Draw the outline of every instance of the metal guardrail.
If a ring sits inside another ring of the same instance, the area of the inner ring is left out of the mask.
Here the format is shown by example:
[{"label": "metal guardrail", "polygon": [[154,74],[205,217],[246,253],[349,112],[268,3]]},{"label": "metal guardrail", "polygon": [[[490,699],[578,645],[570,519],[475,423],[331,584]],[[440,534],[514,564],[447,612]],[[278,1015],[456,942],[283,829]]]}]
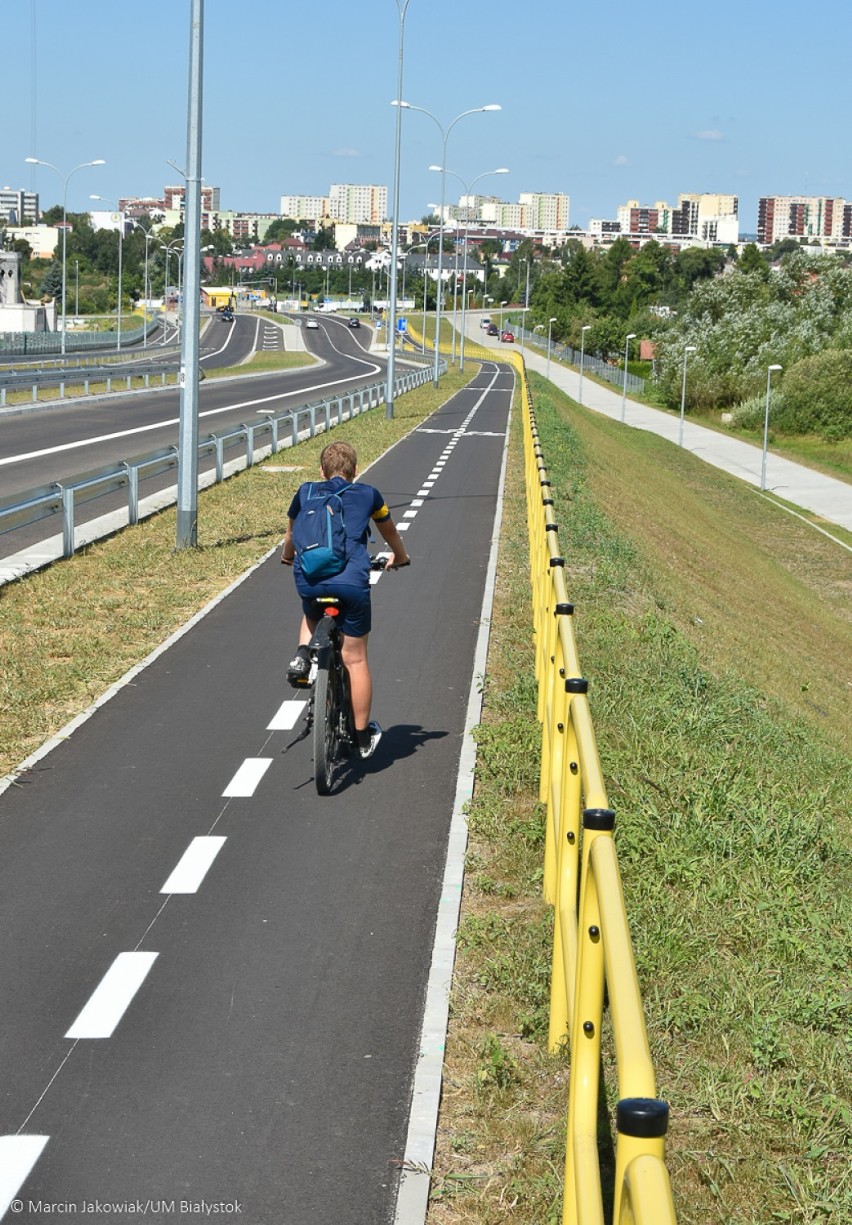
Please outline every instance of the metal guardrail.
[{"label": "metal guardrail", "polygon": [[83,394],[88,395],[92,385],[105,384],[107,393],[111,393],[114,384],[122,383],[127,391],[131,388],[134,380],[142,380],[144,388],[150,387],[152,378],[159,379],[160,385],[165,386],[168,375],[178,376],[179,362],[177,355],[170,361],[153,362],[149,360],[128,362],[78,365],[74,364],[56,367],[9,371],[0,371],[0,408],[8,406],[8,393],[31,388],[30,404],[39,402],[39,390],[54,387],[59,389],[59,400],[66,397],[66,387],[83,389]]},{"label": "metal guardrail", "polygon": [[[0,357],[38,354],[58,354],[62,352],[62,333],[58,331],[44,332],[11,332],[3,334]],[[118,331],[92,332],[86,331],[76,332],[68,330],[65,334],[65,352],[82,352],[94,349],[105,349],[118,344]],[[150,316],[147,323],[136,328],[122,329],[121,338],[124,344],[133,344],[142,340],[146,327],[149,333],[159,325],[156,316]]]},{"label": "metal guardrail", "polygon": [[[56,514],[62,517],[62,557],[67,558],[75,553],[75,508],[99,497],[127,488],[128,525],[137,523],[141,515],[140,482],[177,467],[177,447],[172,447],[121,461],[57,482],[33,488],[0,500],[0,535],[33,524]],[[374,382],[330,398],[276,414],[266,414],[263,420],[252,424],[242,424],[198,440],[199,459],[213,458],[215,483],[221,482],[225,476],[254,464],[257,459],[295,445],[303,438],[310,438],[384,403],[387,382]],[[399,373],[394,384],[394,396],[401,395],[430,381],[432,368],[420,367]],[[242,457],[226,463],[226,452],[237,446],[242,446]]]},{"label": "metal guardrail", "polygon": [[549,1042],[555,1052],[567,1041],[571,1052],[563,1225],[603,1225],[603,1200],[598,1149],[598,1127],[603,1008],[608,999],[618,1078],[613,1225],[675,1225],[676,1218],[664,1156],[669,1106],[656,1097],[655,1079],[613,836],[615,816],[609,807],[588,702],[588,681],[582,676],[572,625],[573,607],[568,596],[549,481],[526,380],[522,386],[526,481],[540,721],[542,725],[540,799],[547,809],[544,884],[545,898],[555,907]]},{"label": "metal guardrail", "polygon": [[[582,355],[584,373],[590,373],[601,379],[622,389],[624,385],[624,371],[622,367],[614,366],[584,351]],[[579,367],[581,352],[568,345],[551,343],[551,358]],[[515,333],[516,339],[535,348],[547,351],[547,340],[539,333],[532,333],[520,327]],[[645,390],[645,378],[631,374],[628,370],[626,387],[628,392],[643,395]]]}]

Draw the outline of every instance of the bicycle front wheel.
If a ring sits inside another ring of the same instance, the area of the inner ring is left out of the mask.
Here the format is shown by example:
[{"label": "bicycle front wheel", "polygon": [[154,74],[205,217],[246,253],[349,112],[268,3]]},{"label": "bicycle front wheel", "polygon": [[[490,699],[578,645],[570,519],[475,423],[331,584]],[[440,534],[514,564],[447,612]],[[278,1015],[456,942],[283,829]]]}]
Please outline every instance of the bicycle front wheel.
[{"label": "bicycle front wheel", "polygon": [[319,795],[329,795],[332,786],[334,765],[337,753],[339,717],[338,710],[339,688],[335,662],[331,657],[319,663],[314,685],[313,747],[315,784]]}]

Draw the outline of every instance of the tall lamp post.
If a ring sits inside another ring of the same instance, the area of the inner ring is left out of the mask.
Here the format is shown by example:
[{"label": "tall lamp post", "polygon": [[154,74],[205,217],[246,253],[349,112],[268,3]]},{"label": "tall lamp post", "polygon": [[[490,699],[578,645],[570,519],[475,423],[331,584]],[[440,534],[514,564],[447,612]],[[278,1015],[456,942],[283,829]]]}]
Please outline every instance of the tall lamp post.
[{"label": "tall lamp post", "polygon": [[767,374],[767,382],[765,412],[761,468],[760,489],[765,492],[766,487],[766,468],[768,444],[768,432],[770,405],[771,383],[771,377],[773,372],[782,370],[782,365],[774,364],[768,367]]},{"label": "tall lamp post", "polygon": [[[64,177],[63,192],[62,258],[62,315],[61,352],[64,357],[66,353],[66,252],[67,230],[67,198],[68,184],[72,176],[80,169],[92,166],[97,166],[105,164],[105,159],[96,159],[91,161],[77,165]],[[26,163],[44,166],[51,169],[62,178],[62,172],[52,163],[33,157],[28,157],[24,159]]]},{"label": "tall lamp post", "polygon": [[689,354],[696,351],[696,346],[686,346],[684,350],[682,381],[682,390],[680,414],[678,444],[682,449],[683,445],[684,425],[685,410],[686,388],[687,360]]},{"label": "tall lamp post", "polygon": [[581,350],[579,374],[579,390],[578,401],[581,406],[583,402],[583,383],[584,361],[585,337],[586,332],[590,330],[592,325],[583,325],[581,328]]},{"label": "tall lamp post", "polygon": [[[391,277],[389,291],[389,301],[387,337],[388,349],[386,400],[386,420],[394,418],[394,388],[397,302],[397,265],[399,238],[400,165],[401,155],[401,109],[396,112],[395,135],[392,230],[391,243]],[[398,52],[397,99],[401,99],[403,90],[404,44],[404,24],[410,0],[396,0],[399,21]]]},{"label": "tall lamp post", "polygon": [[167,335],[168,313],[168,294],[169,268],[170,256],[172,249],[177,250],[179,245],[183,245],[184,239],[180,237],[172,240],[169,244],[160,242],[160,247],[166,252],[165,259],[164,304],[164,311],[163,334],[162,344],[166,345]]},{"label": "tall lamp post", "polygon": [[118,265],[118,299],[117,322],[117,350],[120,351],[121,347],[122,321],[122,278],[123,256],[124,224],[124,215],[119,206],[113,201],[99,195],[90,195],[90,199],[112,205],[116,210],[119,222]]},{"label": "tall lamp post", "polygon": [[142,231],[145,242],[144,272],[143,277],[143,336],[142,345],[143,349],[147,348],[148,303],[150,299],[148,270],[149,252],[149,242],[157,238],[152,229],[147,229],[134,219],[131,219],[133,226]]},{"label": "tall lamp post", "polygon": [[626,336],[625,349],[624,367],[623,390],[621,408],[621,418],[622,424],[625,420],[626,410],[626,395],[627,387],[629,344],[630,340],[635,338],[637,334],[631,333]]},{"label": "tall lamp post", "polygon": [[439,169],[441,173],[441,200],[439,218],[439,242],[437,280],[435,341],[434,352],[434,386],[438,385],[438,372],[442,292],[443,288],[442,281],[444,222],[445,200],[445,170],[447,159],[447,148],[449,136],[454,126],[463,118],[472,114],[502,110],[501,104],[489,104],[464,111],[455,117],[445,128],[433,113],[424,108],[405,102],[399,96],[392,104],[401,109],[418,111],[430,117],[438,128],[442,138],[442,160]]},{"label": "tall lamp post", "polygon": [[451,175],[459,181],[464,189],[467,202],[465,213],[464,248],[464,255],[462,273],[462,307],[460,357],[459,366],[460,370],[464,370],[464,349],[466,330],[468,258],[468,245],[470,198],[473,188],[482,178],[508,173],[510,169],[503,167],[477,175],[468,185],[459,175],[445,167],[430,166],[429,169]]},{"label": "tall lamp post", "polygon": [[557,317],[551,317],[548,322],[548,339],[547,356],[546,377],[549,381],[550,373],[551,354],[552,334],[552,324],[557,321]]}]

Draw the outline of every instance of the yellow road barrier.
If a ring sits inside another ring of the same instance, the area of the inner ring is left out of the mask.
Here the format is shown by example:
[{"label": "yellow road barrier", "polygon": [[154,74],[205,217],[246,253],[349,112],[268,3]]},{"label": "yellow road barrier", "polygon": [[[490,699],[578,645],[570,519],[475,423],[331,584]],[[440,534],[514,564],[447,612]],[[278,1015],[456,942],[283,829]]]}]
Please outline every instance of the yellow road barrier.
[{"label": "yellow road barrier", "polygon": [[604,1225],[604,1200],[597,1139],[604,998],[608,998],[618,1083],[612,1225],[677,1225],[665,1155],[669,1106],[658,1098],[613,833],[616,814],[609,808],[590,711],[587,680],[582,676],[572,622],[574,607],[569,601],[551,489],[521,353],[465,342],[465,356],[476,361],[497,361],[513,366],[520,381],[539,719],[541,726],[540,800],[546,807],[544,894],[554,911],[549,1040],[551,1051],[569,1044],[570,1068],[563,1225]]},{"label": "yellow road barrier", "polygon": [[544,896],[555,907],[549,1039],[553,1051],[567,1042],[571,1053],[563,1225],[603,1225],[604,1215],[597,1133],[600,1094],[601,1036],[605,991],[608,997],[618,1080],[612,1225],[674,1225],[676,1219],[664,1154],[669,1106],[658,1099],[613,835],[614,815],[608,804],[590,711],[587,680],[582,676],[572,624],[573,606],[569,601],[550,482],[525,379],[521,390],[539,717],[542,727],[540,798],[546,809]]}]

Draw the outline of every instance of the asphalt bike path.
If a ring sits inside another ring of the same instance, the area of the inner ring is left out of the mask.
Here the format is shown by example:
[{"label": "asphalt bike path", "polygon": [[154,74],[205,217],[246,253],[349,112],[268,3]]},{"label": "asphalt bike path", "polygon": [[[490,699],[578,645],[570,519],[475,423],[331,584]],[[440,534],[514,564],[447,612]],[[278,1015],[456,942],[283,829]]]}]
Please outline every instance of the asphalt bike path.
[{"label": "asphalt bike path", "polygon": [[265,1225],[370,1225],[392,1219],[405,1139],[432,944],[491,545],[513,379],[512,371],[487,362],[471,384],[361,476],[383,490],[415,563],[376,582],[370,655],[375,685],[374,713],[386,731],[373,759],[353,766],[336,794],[322,799],[314,791],[310,739],[298,739],[303,695],[287,686],[283,676],[295,643],[299,609],[291,574],[273,554],[0,795],[0,987],[0,1051],[0,1217],[33,1222],[64,1204],[66,1220],[96,1215],[86,1204],[114,1205],[110,1220],[143,1207],[149,1221],[196,1214],[219,1204],[218,1219]]}]

